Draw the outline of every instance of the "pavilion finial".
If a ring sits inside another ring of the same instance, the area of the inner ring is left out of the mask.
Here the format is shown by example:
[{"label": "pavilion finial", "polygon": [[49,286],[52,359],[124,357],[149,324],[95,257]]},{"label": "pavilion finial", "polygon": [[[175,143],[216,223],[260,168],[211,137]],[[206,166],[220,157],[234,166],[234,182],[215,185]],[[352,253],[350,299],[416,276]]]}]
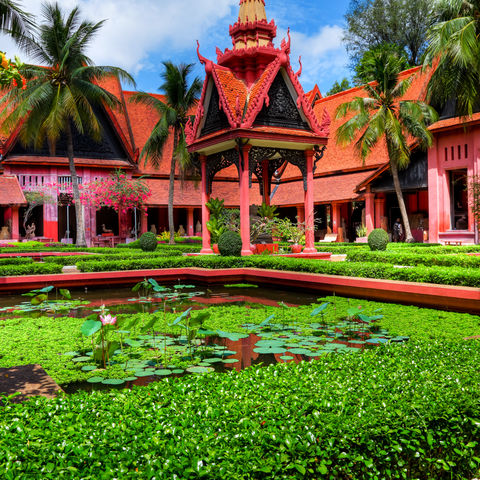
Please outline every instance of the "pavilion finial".
[{"label": "pavilion finial", "polygon": [[250,22],[265,20],[266,22],[267,18],[265,8],[265,0],[240,0],[239,22],[244,24]]}]

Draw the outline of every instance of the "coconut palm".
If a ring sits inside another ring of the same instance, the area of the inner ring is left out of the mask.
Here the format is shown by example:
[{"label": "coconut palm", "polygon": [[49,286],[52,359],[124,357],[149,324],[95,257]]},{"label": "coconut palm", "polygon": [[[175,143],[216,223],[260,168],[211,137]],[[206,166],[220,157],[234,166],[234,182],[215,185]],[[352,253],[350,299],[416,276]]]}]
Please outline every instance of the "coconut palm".
[{"label": "coconut palm", "polygon": [[82,21],[79,9],[75,8],[65,16],[58,4],[43,4],[43,24],[39,26],[33,37],[22,36],[17,40],[28,56],[45,66],[26,65],[21,69],[28,82],[24,89],[13,89],[0,100],[0,113],[4,118],[4,128],[11,129],[20,126],[19,139],[25,145],[30,144],[39,149],[47,142],[52,147],[64,135],[67,142],[67,152],[72,183],[73,196],[76,207],[77,245],[86,246],[83,208],[81,207],[79,187],[74,158],[75,154],[73,139],[75,132],[87,135],[97,142],[101,139],[102,129],[93,107],[103,105],[113,108],[121,108],[121,102],[113,95],[100,86],[98,82],[107,77],[113,76],[134,83],[129,74],[119,68],[107,66],[95,66],[85,52],[91,42],[102,26],[103,22],[94,23]]},{"label": "coconut palm", "polygon": [[173,214],[175,176],[177,164],[181,172],[186,170],[190,162],[190,157],[187,147],[185,133],[185,126],[188,121],[192,109],[197,103],[202,86],[201,80],[196,76],[189,87],[188,79],[194,64],[184,64],[176,65],[168,61],[163,63],[165,69],[162,73],[163,84],[159,87],[159,91],[164,95],[165,100],[163,101],[147,93],[140,92],[131,97],[131,101],[144,104],[154,109],[159,114],[159,120],[153,129],[141,153],[141,157],[147,164],[149,160],[156,169],[159,165],[166,145],[171,135],[173,136],[173,149],[170,168],[168,206],[168,216],[170,239],[170,244],[174,244],[174,236],[175,232]]},{"label": "coconut palm", "polygon": [[363,162],[379,142],[384,142],[388,153],[390,169],[405,229],[407,243],[413,241],[409,222],[398,174],[399,170],[407,167],[410,159],[410,143],[426,149],[432,144],[432,135],[427,128],[430,123],[436,121],[437,115],[434,109],[425,103],[417,100],[402,100],[411,84],[413,77],[401,80],[399,76],[403,64],[401,59],[386,52],[382,52],[371,57],[367,77],[371,82],[364,86],[367,97],[357,97],[350,101],[339,106],[336,113],[336,118],[341,119],[353,113],[351,118],[338,128],[336,136],[337,143],[345,146],[355,141],[355,147]]},{"label": "coconut palm", "polygon": [[456,99],[457,113],[462,116],[471,115],[478,104],[480,93],[479,77],[480,73],[480,0],[439,0],[434,3],[433,22],[428,34],[428,47],[425,62],[425,66],[435,65],[435,70],[432,75],[429,85],[429,97],[445,104],[448,100]]},{"label": "coconut palm", "polygon": [[32,28],[32,19],[31,15],[23,11],[22,10],[18,2],[11,0],[0,0],[0,31],[10,34],[13,36],[24,35]]}]

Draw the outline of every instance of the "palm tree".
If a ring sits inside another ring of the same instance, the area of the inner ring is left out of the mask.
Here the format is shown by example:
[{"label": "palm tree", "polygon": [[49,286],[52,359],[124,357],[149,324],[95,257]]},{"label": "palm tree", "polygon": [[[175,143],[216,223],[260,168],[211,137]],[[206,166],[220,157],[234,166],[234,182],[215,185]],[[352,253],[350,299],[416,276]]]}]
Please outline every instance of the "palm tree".
[{"label": "palm tree", "polygon": [[478,104],[480,93],[479,77],[480,73],[480,0],[439,0],[435,3],[432,26],[428,33],[428,40],[429,44],[424,64],[426,66],[436,65],[429,84],[429,97],[445,103],[449,100],[456,99],[458,115],[470,116]]},{"label": "palm tree", "polygon": [[11,129],[21,125],[19,136],[21,142],[26,145],[31,144],[36,148],[41,148],[46,142],[53,147],[63,134],[67,141],[67,152],[72,183],[73,197],[76,207],[77,245],[86,247],[84,216],[80,201],[79,185],[75,166],[73,137],[75,132],[88,135],[98,142],[102,135],[102,129],[95,113],[94,107],[103,105],[113,108],[121,108],[121,103],[115,96],[99,86],[98,82],[107,77],[113,76],[134,83],[129,74],[119,68],[107,66],[95,66],[85,52],[95,35],[102,28],[103,22],[93,23],[81,20],[79,9],[75,7],[68,15],[64,15],[58,4],[43,4],[43,17],[45,22],[41,25],[32,37],[22,35],[16,40],[29,57],[38,61],[45,66],[25,65],[22,69],[22,73],[29,80],[24,90],[13,89],[0,100],[0,115],[4,116],[4,128]]},{"label": "palm tree", "polygon": [[24,35],[31,30],[33,25],[31,15],[21,10],[20,5],[15,0],[0,0],[0,32],[8,33],[15,37],[19,35]]},{"label": "palm tree", "polygon": [[131,101],[144,104],[154,109],[159,115],[159,120],[153,129],[141,153],[141,157],[146,163],[150,160],[154,166],[158,169],[166,143],[171,135],[173,135],[173,149],[170,169],[168,207],[168,216],[170,239],[169,243],[173,245],[175,232],[173,214],[175,174],[177,163],[181,171],[185,171],[190,161],[190,156],[187,147],[185,133],[185,126],[189,119],[192,108],[197,104],[202,85],[201,81],[197,76],[188,87],[188,78],[194,64],[186,64],[174,65],[171,61],[163,62],[165,69],[162,73],[163,84],[159,87],[159,91],[164,95],[165,101],[160,100],[147,93],[139,92],[132,97]]},{"label": "palm tree", "polygon": [[376,145],[381,141],[385,142],[388,154],[390,169],[405,229],[407,243],[413,241],[409,222],[398,174],[399,169],[406,168],[409,163],[411,153],[409,143],[414,143],[423,149],[432,145],[432,135],[428,129],[428,124],[435,121],[438,116],[434,109],[425,103],[417,100],[400,100],[406,93],[411,84],[413,77],[403,80],[399,79],[403,64],[401,59],[386,52],[381,52],[371,58],[368,71],[370,83],[366,84],[364,88],[368,96],[364,98],[358,96],[352,100],[339,106],[336,113],[336,119],[344,118],[350,113],[355,114],[336,131],[337,144],[345,145],[352,143],[356,138],[355,147],[363,162]]}]

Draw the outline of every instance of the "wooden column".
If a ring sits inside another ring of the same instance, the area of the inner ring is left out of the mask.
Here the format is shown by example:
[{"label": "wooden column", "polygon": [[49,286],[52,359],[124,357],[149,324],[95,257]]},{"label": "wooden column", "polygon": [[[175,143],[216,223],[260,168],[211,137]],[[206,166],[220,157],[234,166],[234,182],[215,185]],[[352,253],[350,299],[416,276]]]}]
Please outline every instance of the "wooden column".
[{"label": "wooden column", "polygon": [[315,228],[314,215],[314,183],[313,164],[314,150],[309,150],[305,152],[307,172],[307,189],[305,193],[305,248],[303,253],[316,253],[317,251],[314,245]]},{"label": "wooden column", "polygon": [[365,205],[366,209],[365,213],[366,213],[365,219],[367,231],[368,235],[375,227],[375,194],[368,191],[365,195]]},{"label": "wooden column", "polygon": [[382,221],[385,216],[386,203],[386,199],[384,197],[380,197],[375,199],[375,228],[382,228]]},{"label": "wooden column", "polygon": [[265,159],[262,163],[262,169],[263,191],[263,200],[266,205],[270,205],[270,190],[269,165],[269,161]]},{"label": "wooden column", "polygon": [[11,209],[11,236],[12,240],[17,240],[17,242],[20,238],[19,229],[19,207],[17,206],[12,206]]},{"label": "wooden column", "polygon": [[338,234],[338,228],[341,227],[341,208],[340,204],[336,203],[332,203],[332,233]]},{"label": "wooden column", "polygon": [[193,207],[189,207],[188,209],[187,207],[187,235],[190,236],[194,236],[195,232],[193,231],[195,230],[194,223],[194,209]]},{"label": "wooden column", "polygon": [[249,187],[250,189],[249,180],[249,152],[251,148],[251,145],[244,145],[239,149],[239,154],[240,176],[239,180],[240,196],[240,219],[241,229],[242,247],[241,256],[248,256],[253,255],[250,246],[250,208]]},{"label": "wooden column", "polygon": [[201,191],[202,213],[202,245],[201,254],[214,254],[210,244],[210,232],[208,231],[207,224],[210,218],[210,213],[206,205],[210,199],[210,195],[208,191],[207,171],[207,157],[204,155],[200,156],[201,166]]}]

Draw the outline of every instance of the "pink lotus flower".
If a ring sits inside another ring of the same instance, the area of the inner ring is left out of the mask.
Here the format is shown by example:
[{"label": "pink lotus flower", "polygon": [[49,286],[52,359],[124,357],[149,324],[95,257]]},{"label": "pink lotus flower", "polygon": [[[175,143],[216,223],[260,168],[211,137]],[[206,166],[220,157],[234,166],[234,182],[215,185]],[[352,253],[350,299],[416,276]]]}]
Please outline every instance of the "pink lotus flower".
[{"label": "pink lotus flower", "polygon": [[109,325],[113,325],[116,323],[117,319],[116,315],[114,318],[111,314],[106,314],[108,315],[100,315],[100,319],[102,323],[103,326]]}]

